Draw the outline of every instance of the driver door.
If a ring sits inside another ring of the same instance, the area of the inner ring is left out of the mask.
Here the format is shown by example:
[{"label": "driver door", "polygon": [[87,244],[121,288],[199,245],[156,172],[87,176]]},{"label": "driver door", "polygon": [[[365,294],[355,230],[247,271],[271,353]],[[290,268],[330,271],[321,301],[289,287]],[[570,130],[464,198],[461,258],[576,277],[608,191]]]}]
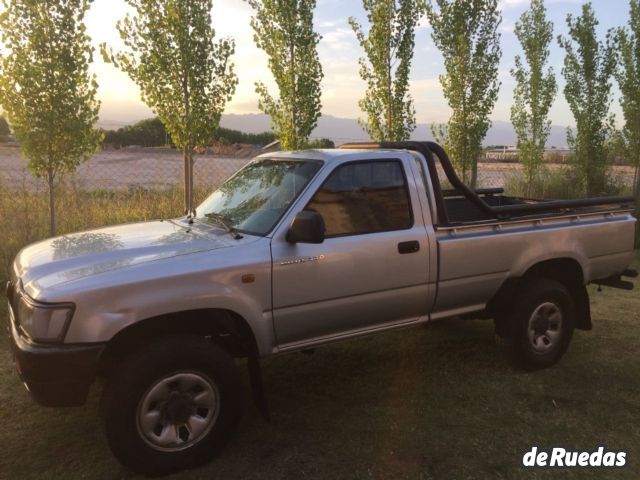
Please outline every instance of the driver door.
[{"label": "driver door", "polygon": [[419,201],[409,188],[405,165],[398,159],[351,162],[337,165],[304,208],[322,214],[326,227],[326,238],[322,244],[288,243],[281,238],[272,241],[274,326],[278,344],[283,350],[351,335],[364,330],[381,329],[395,324],[414,321],[428,312],[429,239],[420,213],[414,215],[413,204],[419,213]]}]

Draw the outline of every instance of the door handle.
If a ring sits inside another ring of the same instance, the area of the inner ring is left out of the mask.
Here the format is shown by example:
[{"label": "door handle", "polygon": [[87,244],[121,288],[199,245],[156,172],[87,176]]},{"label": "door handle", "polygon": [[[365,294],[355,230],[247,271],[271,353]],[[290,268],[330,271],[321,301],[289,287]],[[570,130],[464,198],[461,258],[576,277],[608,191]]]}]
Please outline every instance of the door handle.
[{"label": "door handle", "polygon": [[406,254],[418,252],[420,249],[420,245],[418,241],[405,241],[407,242],[402,242],[398,244],[398,252],[401,254]]}]

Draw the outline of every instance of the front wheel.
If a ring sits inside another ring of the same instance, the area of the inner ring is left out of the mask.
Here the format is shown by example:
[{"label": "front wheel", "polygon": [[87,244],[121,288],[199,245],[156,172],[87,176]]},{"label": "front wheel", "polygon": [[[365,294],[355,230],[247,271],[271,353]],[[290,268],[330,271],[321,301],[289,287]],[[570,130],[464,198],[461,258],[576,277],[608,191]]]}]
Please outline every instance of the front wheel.
[{"label": "front wheel", "polygon": [[103,418],[109,446],[118,460],[133,471],[148,475],[161,475],[197,466],[211,459],[228,440],[240,416],[243,398],[241,382],[236,365],[224,351],[204,338],[182,336],[160,339],[148,345],[125,360],[107,382],[102,400]]},{"label": "front wheel", "polygon": [[558,362],[565,352],[572,337],[575,321],[575,307],[571,295],[564,285],[554,280],[545,278],[533,278],[524,282],[515,300],[510,319],[512,323],[513,332],[512,343],[517,359],[524,368],[532,370],[550,367]]}]

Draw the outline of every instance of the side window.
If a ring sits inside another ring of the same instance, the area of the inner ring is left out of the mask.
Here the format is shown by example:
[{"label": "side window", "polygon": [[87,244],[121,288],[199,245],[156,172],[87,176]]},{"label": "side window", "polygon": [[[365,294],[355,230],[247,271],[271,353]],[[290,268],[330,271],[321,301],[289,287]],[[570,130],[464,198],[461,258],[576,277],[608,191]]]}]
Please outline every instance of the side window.
[{"label": "side window", "polygon": [[410,228],[413,222],[406,179],[401,163],[395,160],[383,161],[364,161],[342,165],[334,170],[308,204],[306,209],[316,211],[323,216],[326,226],[326,236],[352,235],[406,229]]}]

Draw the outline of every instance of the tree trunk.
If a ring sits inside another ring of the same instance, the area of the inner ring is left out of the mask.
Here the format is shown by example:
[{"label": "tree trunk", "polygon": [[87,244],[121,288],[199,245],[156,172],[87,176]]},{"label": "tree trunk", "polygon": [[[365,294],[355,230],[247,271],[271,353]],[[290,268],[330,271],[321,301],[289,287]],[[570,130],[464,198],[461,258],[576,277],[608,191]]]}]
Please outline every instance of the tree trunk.
[{"label": "tree trunk", "polygon": [[290,47],[290,77],[292,92],[291,119],[291,131],[292,145],[288,146],[289,149],[296,150],[300,148],[298,137],[297,122],[298,124],[296,108],[296,83],[295,46],[293,34],[291,34],[289,49]]},{"label": "tree trunk", "polygon": [[477,184],[478,170],[478,158],[476,157],[471,160],[471,173],[470,188],[475,189]]},{"label": "tree trunk", "polygon": [[188,145],[183,146],[184,173],[184,210],[186,215],[190,215],[191,211],[191,176],[190,153],[190,149]]},{"label": "tree trunk", "polygon": [[50,229],[50,236],[55,236],[56,232],[55,204],[54,191],[54,180],[55,178],[53,170],[50,167],[48,170],[47,180],[49,191]]},{"label": "tree trunk", "polygon": [[[185,210],[185,215],[190,215],[192,212],[192,161],[192,148],[191,137],[183,146],[184,174],[184,178],[185,188],[184,192]],[[193,136],[190,113],[190,94],[188,76],[185,70],[182,75],[182,82],[183,104],[185,111],[184,121],[186,125],[186,131],[189,136]]]},{"label": "tree trunk", "polygon": [[[634,172],[633,191],[635,198],[635,204],[636,208],[635,212],[636,218],[640,219],[640,162],[636,164]],[[640,249],[640,221],[636,222],[636,226],[635,247]]]},{"label": "tree trunk", "polygon": [[392,78],[391,40],[392,20],[392,14],[391,10],[394,4],[390,3],[389,6],[390,10],[389,15],[389,19],[387,35],[387,111],[387,125],[386,132],[383,132],[383,136],[382,140],[397,141],[401,139],[395,137],[394,133],[393,105]]},{"label": "tree trunk", "polygon": [[193,203],[194,201],[193,196],[194,198],[193,189],[194,191],[193,168],[194,167],[193,150],[194,146],[190,145],[188,154],[189,174],[189,199],[190,213],[195,215],[195,207]]}]

